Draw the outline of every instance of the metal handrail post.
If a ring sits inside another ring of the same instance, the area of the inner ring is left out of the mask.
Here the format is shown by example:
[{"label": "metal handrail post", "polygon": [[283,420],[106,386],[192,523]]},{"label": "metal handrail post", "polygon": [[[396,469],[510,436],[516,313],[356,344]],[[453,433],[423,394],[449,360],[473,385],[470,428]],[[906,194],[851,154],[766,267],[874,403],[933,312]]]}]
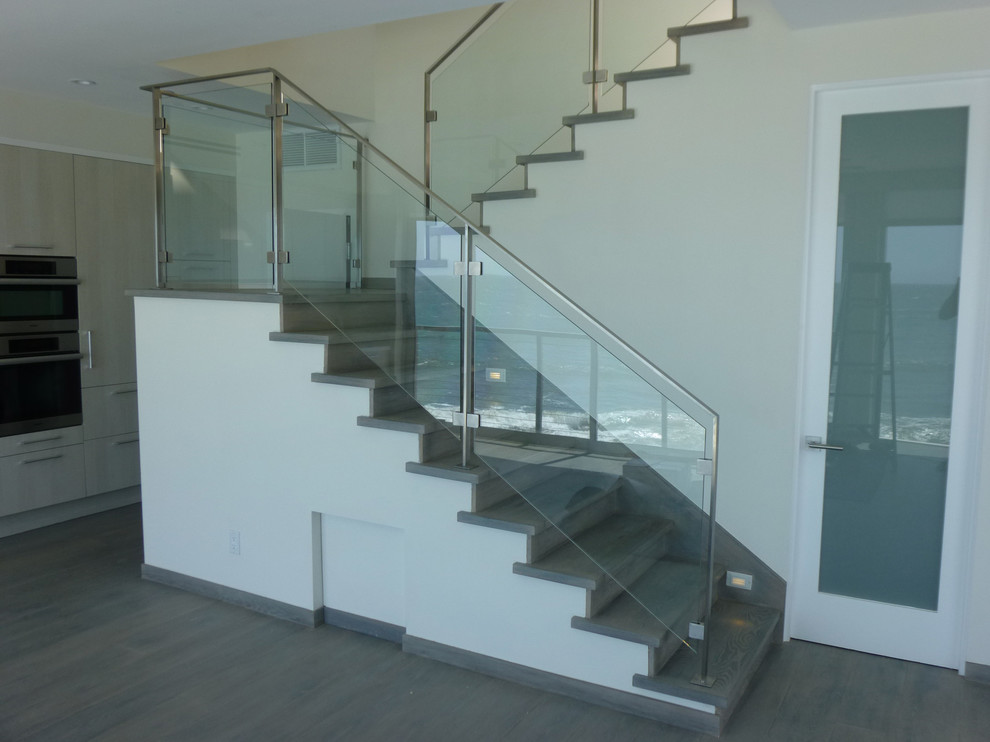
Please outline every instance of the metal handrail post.
[{"label": "metal handrail post", "polygon": [[165,182],[164,159],[164,139],[167,123],[164,118],[162,102],[162,94],[160,89],[154,89],[153,95],[154,147],[154,159],[156,190],[155,268],[155,279],[157,288],[164,288],[166,283],[166,275],[167,249],[165,239]]},{"label": "metal handrail post", "polygon": [[602,46],[601,42],[602,26],[602,14],[603,10],[601,0],[592,0],[590,59],[591,71],[591,107],[592,113],[598,113],[600,108],[601,88],[600,71],[602,71]]},{"label": "metal handrail post", "polygon": [[273,288],[276,293],[280,293],[283,286],[284,276],[284,263],[287,259],[284,248],[283,197],[283,119],[286,113],[282,91],[282,80],[277,74],[273,74],[272,87],[272,107],[270,112],[272,124],[272,160],[273,176],[272,181],[273,247],[274,255]]},{"label": "metal handrail post", "polygon": [[474,435],[478,422],[474,408],[475,336],[475,290],[472,266],[474,262],[474,245],[472,227],[465,225],[461,243],[461,258],[460,269],[462,276],[462,368],[461,433],[462,437],[461,466],[469,469],[474,450]]},{"label": "metal handrail post", "polygon": [[707,533],[707,559],[705,611],[704,624],[704,637],[701,643],[699,674],[692,680],[694,684],[711,687],[716,679],[710,675],[710,651],[712,626],[711,622],[714,599],[715,560],[716,542],[715,536],[716,518],[718,447],[718,419],[716,415],[712,423],[710,443],[707,447],[710,454],[709,494],[710,508]]}]

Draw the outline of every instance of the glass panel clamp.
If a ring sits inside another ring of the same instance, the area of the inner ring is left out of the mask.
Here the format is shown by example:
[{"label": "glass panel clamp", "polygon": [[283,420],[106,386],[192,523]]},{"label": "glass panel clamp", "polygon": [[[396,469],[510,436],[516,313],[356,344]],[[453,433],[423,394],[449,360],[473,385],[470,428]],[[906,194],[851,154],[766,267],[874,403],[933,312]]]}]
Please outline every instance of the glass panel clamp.
[{"label": "glass panel clamp", "polygon": [[268,264],[278,264],[282,265],[290,263],[290,253],[285,251],[274,252],[270,251],[266,253],[266,260]]},{"label": "glass panel clamp", "polygon": [[480,428],[480,415],[471,413],[466,414],[461,412],[454,412],[452,421],[455,426],[471,428],[475,429]]},{"label": "glass panel clamp", "polygon": [[482,263],[479,261],[463,262],[465,261],[459,261],[454,263],[454,276],[478,276],[482,275]]}]

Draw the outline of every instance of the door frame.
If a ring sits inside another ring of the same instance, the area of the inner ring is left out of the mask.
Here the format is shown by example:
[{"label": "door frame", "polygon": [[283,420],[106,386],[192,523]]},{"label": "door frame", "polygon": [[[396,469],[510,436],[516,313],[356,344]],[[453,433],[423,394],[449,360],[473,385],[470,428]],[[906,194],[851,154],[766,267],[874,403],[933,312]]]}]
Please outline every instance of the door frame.
[{"label": "door frame", "polygon": [[[976,532],[975,517],[980,482],[984,411],[987,405],[988,301],[980,287],[990,284],[990,220],[981,207],[990,195],[990,72],[814,86],[812,90],[808,171],[808,199],[801,352],[798,385],[797,433],[791,588],[788,592],[785,635],[889,656],[904,656],[891,652],[882,611],[868,601],[856,601],[864,615],[857,643],[837,642],[833,634],[808,632],[813,624],[821,530],[821,497],[808,497],[814,487],[820,491],[824,476],[825,452],[806,448],[804,435],[825,436],[823,408],[827,403],[829,349],[812,340],[831,336],[833,287],[829,284],[834,272],[839,140],[842,113],[958,106],[964,97],[971,111],[968,138],[962,269],[951,434],[953,450],[948,473],[939,611],[947,611],[942,620],[948,635],[941,646],[924,655],[903,658],[965,670],[964,643]],[[891,105],[888,97],[909,92],[925,92],[918,105]]]}]

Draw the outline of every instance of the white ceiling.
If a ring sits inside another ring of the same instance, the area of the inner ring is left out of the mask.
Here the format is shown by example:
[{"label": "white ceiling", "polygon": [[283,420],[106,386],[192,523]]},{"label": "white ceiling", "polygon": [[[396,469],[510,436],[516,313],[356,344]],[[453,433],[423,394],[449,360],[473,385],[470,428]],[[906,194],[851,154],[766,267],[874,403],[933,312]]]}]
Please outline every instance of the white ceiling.
[{"label": "white ceiling", "polygon": [[[71,99],[143,113],[150,104],[139,86],[171,79],[177,75],[156,65],[158,61],[391,20],[489,4],[490,0],[0,0],[0,87]],[[800,28],[896,15],[990,5],[990,0],[771,0],[791,27]],[[78,78],[95,80],[99,85],[83,88],[68,81]]]},{"label": "white ceiling", "polygon": [[[150,108],[150,97],[138,87],[184,76],[155,65],[159,61],[260,43],[446,11],[491,4],[491,0],[0,0],[0,87],[90,102],[94,104],[142,113]],[[72,79],[93,79],[98,85],[85,87],[70,83]]]}]

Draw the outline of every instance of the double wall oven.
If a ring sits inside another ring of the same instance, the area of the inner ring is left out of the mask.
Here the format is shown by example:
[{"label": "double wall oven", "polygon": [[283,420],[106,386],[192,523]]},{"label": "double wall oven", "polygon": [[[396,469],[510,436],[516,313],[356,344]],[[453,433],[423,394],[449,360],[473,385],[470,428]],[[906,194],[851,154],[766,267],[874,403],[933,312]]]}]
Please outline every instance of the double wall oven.
[{"label": "double wall oven", "polygon": [[78,302],[78,282],[75,258],[64,257],[0,255],[0,437],[77,425],[82,423]]}]

